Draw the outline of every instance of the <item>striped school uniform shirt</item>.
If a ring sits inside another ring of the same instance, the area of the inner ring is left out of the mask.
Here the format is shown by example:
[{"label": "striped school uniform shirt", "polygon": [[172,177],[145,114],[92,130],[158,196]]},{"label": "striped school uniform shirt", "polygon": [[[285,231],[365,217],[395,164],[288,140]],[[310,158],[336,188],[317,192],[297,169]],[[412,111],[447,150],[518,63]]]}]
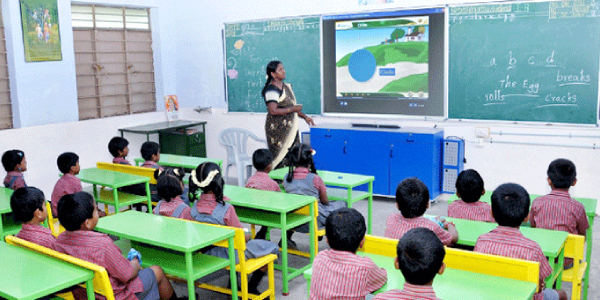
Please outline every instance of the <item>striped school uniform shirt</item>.
[{"label": "striped school uniform shirt", "polygon": [[127,160],[124,158],[120,157],[117,157],[113,158],[113,159],[112,163],[117,164],[131,165],[131,163]]},{"label": "striped school uniform shirt", "polygon": [[[99,265],[104,267],[107,271],[114,294],[116,300],[138,300],[135,294],[143,291],[143,285],[141,279],[137,277],[130,281],[129,280],[134,271],[128,260],[122,255],[120,250],[108,235],[97,232],[77,230],[78,231],[66,231],[62,233],[57,237],[55,245],[55,250]],[[106,299],[100,295],[96,295],[96,299]]]},{"label": "striped school uniform shirt", "polygon": [[364,300],[365,296],[382,287],[387,280],[387,273],[385,269],[378,267],[369,257],[361,257],[351,252],[330,249],[319,252],[314,261],[313,266],[310,293],[310,299],[327,299]]},{"label": "striped school uniform shirt", "polygon": [[[208,214],[212,214],[217,205],[223,205],[216,201],[216,198],[214,194],[210,194],[202,193],[200,198],[197,202],[196,207],[199,213]],[[238,228],[243,228],[243,227],[232,204],[225,214],[223,218],[225,225]],[[223,196],[223,200],[227,202],[230,199],[226,196]]]},{"label": "striped school uniform shirt", "polygon": [[259,171],[256,174],[249,178],[245,186],[247,188],[251,188],[260,190],[269,191],[281,192],[279,185],[274,180],[269,177],[268,173]]},{"label": "striped school uniform shirt", "polygon": [[[180,196],[177,196],[169,201],[161,200],[160,208],[158,212],[161,215],[169,217],[173,215],[174,211],[177,209],[180,204],[184,204],[185,206],[185,201],[181,200]],[[194,220],[192,216],[191,215],[191,209],[190,207],[186,207],[180,215],[179,218],[184,219],[190,220]]]},{"label": "striped school uniform shirt", "polygon": [[466,219],[475,221],[494,222],[494,220],[491,215],[491,206],[487,203],[480,201],[478,201],[471,203],[464,202],[463,200],[456,200],[449,204],[448,209],[448,216],[454,218]]},{"label": "striped school uniform shirt", "polygon": [[54,249],[55,239],[50,230],[50,229],[44,227],[40,225],[35,225],[23,223],[20,232],[15,236],[22,239],[42,246],[47,248]]},{"label": "striped school uniform shirt", "polygon": [[390,238],[396,239],[400,239],[405,233],[414,228],[426,228],[432,230],[440,239],[444,245],[450,245],[452,242],[452,235],[447,231],[442,228],[436,223],[432,221],[421,216],[413,218],[405,218],[399,213],[394,213],[388,217],[386,224],[386,228],[384,236]]},{"label": "striped school uniform shirt", "polygon": [[82,190],[81,180],[74,175],[69,173],[66,173],[57,181],[52,192],[51,197],[51,203],[52,215],[56,217],[57,215],[57,206],[58,202],[62,196],[69,194],[73,194]]},{"label": "striped school uniform shirt", "polygon": [[407,300],[440,300],[437,298],[432,286],[420,285],[414,285],[409,283],[405,283],[402,290],[395,289],[387,292],[381,293],[374,297],[373,300],[384,300],[388,299]]},{"label": "striped school uniform shirt", "polygon": [[567,232],[574,234],[585,235],[589,225],[588,218],[585,211],[585,207],[579,202],[571,198],[568,191],[554,189],[549,195],[536,198],[533,202],[530,214],[530,220],[532,227],[542,228]]},{"label": "striped school uniform shirt", "polygon": [[[540,270],[539,275],[541,281],[545,280],[552,272],[551,268],[546,257],[544,255],[540,246],[534,241],[527,238],[516,228],[499,226],[488,233],[481,235],[477,240],[474,251],[478,252],[528,260],[531,261],[536,261],[540,263]],[[543,300],[542,292],[534,294],[534,300]]]}]

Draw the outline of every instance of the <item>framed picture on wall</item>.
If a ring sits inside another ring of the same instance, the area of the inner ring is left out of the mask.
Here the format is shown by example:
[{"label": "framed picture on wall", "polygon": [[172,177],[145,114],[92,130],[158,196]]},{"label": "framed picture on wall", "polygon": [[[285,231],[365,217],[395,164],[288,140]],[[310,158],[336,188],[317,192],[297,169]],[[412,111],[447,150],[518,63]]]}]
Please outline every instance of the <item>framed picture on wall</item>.
[{"label": "framed picture on wall", "polygon": [[59,29],[57,0],[20,0],[23,35],[25,58],[25,62],[46,61],[57,61],[62,60],[61,45]]}]

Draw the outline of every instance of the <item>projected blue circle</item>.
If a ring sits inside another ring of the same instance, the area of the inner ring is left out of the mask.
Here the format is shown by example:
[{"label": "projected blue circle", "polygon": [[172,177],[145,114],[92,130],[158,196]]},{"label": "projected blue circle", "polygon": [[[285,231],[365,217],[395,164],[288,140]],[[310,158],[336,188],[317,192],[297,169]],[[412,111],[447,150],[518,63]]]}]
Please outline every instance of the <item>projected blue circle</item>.
[{"label": "projected blue circle", "polygon": [[375,58],[371,52],[367,50],[362,49],[356,51],[351,55],[348,63],[348,67],[350,74],[354,80],[360,82],[364,82],[368,81],[372,77],[376,70],[376,62]]}]

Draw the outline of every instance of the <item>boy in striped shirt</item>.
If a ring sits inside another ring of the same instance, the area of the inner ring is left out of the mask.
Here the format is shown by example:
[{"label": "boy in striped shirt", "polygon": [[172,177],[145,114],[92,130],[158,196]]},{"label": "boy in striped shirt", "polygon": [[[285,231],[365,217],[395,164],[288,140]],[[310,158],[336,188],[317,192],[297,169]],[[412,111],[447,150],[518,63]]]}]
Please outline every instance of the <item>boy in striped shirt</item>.
[{"label": "boy in striped shirt", "polygon": [[552,189],[550,194],[535,199],[532,205],[530,219],[532,227],[536,227],[554,230],[564,231],[573,234],[585,235],[589,225],[588,219],[583,204],[571,198],[569,192],[570,187],[575,185],[577,181],[575,165],[569,160],[565,159],[555,159],[549,166],[547,171],[548,179],[548,183]]},{"label": "boy in striped shirt", "polygon": [[493,193],[491,198],[492,204],[492,213],[499,226],[488,233],[481,235],[478,239],[473,251],[540,262],[539,281],[543,291],[534,295],[534,300],[567,300],[567,296],[564,291],[545,288],[545,279],[553,272],[546,257],[544,255],[541,248],[536,242],[525,237],[519,230],[520,225],[526,220],[529,212],[530,200],[529,195],[523,187],[517,184],[511,183],[507,183],[498,187]]},{"label": "boy in striped shirt", "polygon": [[[281,192],[279,184],[274,180],[269,177],[268,173],[271,171],[272,167],[273,156],[269,149],[257,149],[253,154],[252,159],[253,165],[257,172],[249,178],[245,186],[246,188],[250,188],[267,191]],[[262,226],[255,236],[256,239],[266,239],[266,236],[268,228],[267,226]]]},{"label": "boy in striped shirt", "polygon": [[458,241],[458,233],[453,223],[443,220],[443,228],[435,222],[424,217],[423,216],[429,206],[429,192],[427,187],[419,178],[411,177],[403,180],[398,186],[396,192],[396,204],[401,213],[394,213],[388,217],[384,236],[393,239],[398,239],[411,229],[421,227],[430,229],[438,236],[444,245],[451,245]]},{"label": "boy in striped shirt", "polygon": [[22,228],[16,236],[27,241],[52,249],[54,248],[55,238],[49,229],[42,226],[41,223],[47,218],[48,212],[46,208],[46,202],[45,197],[42,191],[34,187],[23,187],[15,190],[10,198],[10,205],[15,221],[22,222]]},{"label": "boy in striped shirt", "polygon": [[445,256],[445,251],[444,246],[435,233],[426,228],[415,228],[408,231],[399,241],[397,247],[397,256],[395,260],[395,265],[396,269],[400,269],[405,280],[403,290],[394,289],[377,295],[373,300],[397,299],[402,300],[437,300],[432,284],[436,274],[443,274],[445,267],[443,260]]},{"label": "boy in striped shirt", "polygon": [[369,258],[356,255],[356,251],[364,242],[366,227],[364,217],[355,209],[343,207],[333,211],[326,219],[326,238],[331,249],[320,251],[314,261],[310,291],[310,299],[329,300],[327,299],[364,300],[367,295],[381,288],[387,282],[387,273],[384,269],[379,267]]},{"label": "boy in striped shirt", "polygon": [[468,169],[461,172],[458,177],[455,185],[456,189],[456,194],[460,199],[449,204],[448,209],[448,216],[451,217],[479,221],[490,222],[494,221],[491,215],[491,206],[485,202],[479,201],[480,197],[485,193],[484,184],[483,180],[478,172],[472,169]]}]

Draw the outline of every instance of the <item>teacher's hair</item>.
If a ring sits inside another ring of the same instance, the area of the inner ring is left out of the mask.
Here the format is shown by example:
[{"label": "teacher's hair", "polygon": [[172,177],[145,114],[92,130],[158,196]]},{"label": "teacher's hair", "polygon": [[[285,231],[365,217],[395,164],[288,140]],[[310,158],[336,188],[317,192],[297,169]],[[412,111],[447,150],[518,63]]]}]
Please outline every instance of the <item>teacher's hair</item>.
[{"label": "teacher's hair", "polygon": [[261,93],[264,99],[267,88],[273,79],[271,75],[272,72],[276,72],[276,70],[279,64],[281,64],[281,61],[274,60],[269,62],[266,67],[267,80],[263,88]]}]

